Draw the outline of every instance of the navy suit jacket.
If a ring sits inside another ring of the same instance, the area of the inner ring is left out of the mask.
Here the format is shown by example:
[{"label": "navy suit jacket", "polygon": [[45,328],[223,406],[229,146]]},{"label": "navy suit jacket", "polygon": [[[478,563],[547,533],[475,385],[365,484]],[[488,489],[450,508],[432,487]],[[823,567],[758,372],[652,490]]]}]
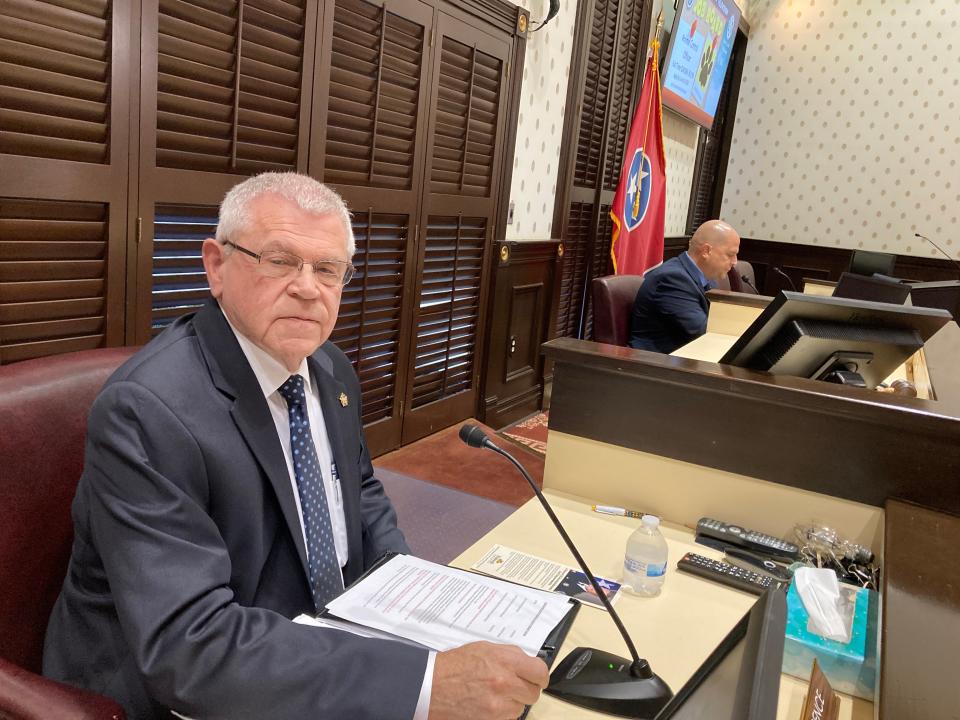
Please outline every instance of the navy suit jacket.
[{"label": "navy suit jacket", "polygon": [[670,353],[705,333],[709,304],[699,278],[698,269],[686,253],[682,253],[647,273],[637,294],[631,315],[630,347],[664,353]]},{"label": "navy suit jacket", "polygon": [[[44,674],[118,699],[133,719],[169,718],[168,707],[198,719],[412,718],[429,654],[422,649],[293,624],[289,619],[312,610],[304,543],[292,486],[275,425],[258,382],[217,304],[211,300],[198,314],[180,319],[121,367],[106,384],[91,409],[84,467],[73,506],[75,537],[67,576],[49,623],[44,652]],[[329,341],[308,359],[340,477],[349,546],[344,578],[349,585],[385,551],[409,552],[391,505],[373,471],[362,432],[359,383],[347,358]]]}]

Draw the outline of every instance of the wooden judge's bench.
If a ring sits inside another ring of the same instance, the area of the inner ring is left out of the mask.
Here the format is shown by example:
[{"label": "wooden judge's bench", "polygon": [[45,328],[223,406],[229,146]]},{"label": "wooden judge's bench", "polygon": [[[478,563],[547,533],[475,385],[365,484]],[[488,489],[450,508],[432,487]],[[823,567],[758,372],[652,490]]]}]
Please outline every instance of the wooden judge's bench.
[{"label": "wooden judge's bench", "polygon": [[[960,329],[952,322],[924,349],[923,370],[909,370],[927,399],[910,398],[793,377],[775,376],[711,362],[721,356],[770,299],[727,293],[713,296],[707,335],[669,356],[566,338],[545,343],[543,351],[554,367],[544,488],[596,574],[618,578],[625,541],[635,522],[590,513],[590,503],[623,506],[662,516],[672,556],[662,596],[650,600],[623,596],[618,607],[641,653],[676,691],[752,603],[752,596],[674,571],[676,560],[686,550],[719,558],[720,554],[693,543],[692,527],[705,515],[790,539],[795,524],[816,521],[875,551],[883,564],[878,690],[874,703],[843,696],[840,718],[896,720],[949,720],[960,712],[960,442],[960,400],[955,369],[960,358]],[[572,560],[532,500],[457,560],[467,566],[496,542],[572,565]],[[623,654],[623,645],[608,619],[596,610],[583,609],[559,657],[579,643]],[[798,720],[806,687],[804,682],[783,675],[778,718]],[[532,709],[530,718],[601,717],[545,697]]]}]

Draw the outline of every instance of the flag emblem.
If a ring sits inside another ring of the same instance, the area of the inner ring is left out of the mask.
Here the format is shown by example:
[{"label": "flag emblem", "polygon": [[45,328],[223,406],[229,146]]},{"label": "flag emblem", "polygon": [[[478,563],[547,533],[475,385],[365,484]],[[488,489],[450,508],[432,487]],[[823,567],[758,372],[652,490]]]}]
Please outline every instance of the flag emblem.
[{"label": "flag emblem", "polygon": [[650,158],[640,149],[636,149],[629,168],[627,190],[625,194],[624,206],[622,215],[628,230],[632,231],[641,224],[646,214],[650,199],[652,180]]}]

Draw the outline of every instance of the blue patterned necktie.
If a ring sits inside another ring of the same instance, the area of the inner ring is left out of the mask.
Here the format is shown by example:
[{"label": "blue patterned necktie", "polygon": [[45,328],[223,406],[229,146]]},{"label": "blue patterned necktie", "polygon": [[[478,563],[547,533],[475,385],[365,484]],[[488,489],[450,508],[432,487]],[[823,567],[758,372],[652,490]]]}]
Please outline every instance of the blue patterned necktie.
[{"label": "blue patterned necktie", "polygon": [[316,610],[320,611],[328,601],[337,596],[343,589],[342,578],[335,546],[323,479],[307,413],[303,377],[298,374],[290,377],[278,390],[287,402],[294,473],[299,493],[306,538],[309,578]]}]

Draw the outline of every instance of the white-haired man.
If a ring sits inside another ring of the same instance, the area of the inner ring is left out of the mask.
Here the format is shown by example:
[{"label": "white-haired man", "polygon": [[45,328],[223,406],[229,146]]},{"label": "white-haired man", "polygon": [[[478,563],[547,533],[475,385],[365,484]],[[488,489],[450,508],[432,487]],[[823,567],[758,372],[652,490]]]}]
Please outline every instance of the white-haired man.
[{"label": "white-haired man", "polygon": [[51,616],[44,653],[44,674],[118,698],[132,718],[170,718],[170,711],[195,718],[372,719],[511,718],[536,699],[548,676],[545,665],[514,647],[478,642],[443,654],[294,624],[289,619],[321,607],[387,551],[408,551],[390,502],[374,474],[361,429],[359,384],[347,358],[328,340],[336,321],[342,288],[351,278],[354,244],[347,210],[336,193],[307,176],[269,172],[236,185],[223,201],[216,239],[203,241],[203,260],[213,298],[197,314],[180,319],[121,367],[107,383],[91,410],[85,464],[73,508],[76,538],[64,587]]}]

